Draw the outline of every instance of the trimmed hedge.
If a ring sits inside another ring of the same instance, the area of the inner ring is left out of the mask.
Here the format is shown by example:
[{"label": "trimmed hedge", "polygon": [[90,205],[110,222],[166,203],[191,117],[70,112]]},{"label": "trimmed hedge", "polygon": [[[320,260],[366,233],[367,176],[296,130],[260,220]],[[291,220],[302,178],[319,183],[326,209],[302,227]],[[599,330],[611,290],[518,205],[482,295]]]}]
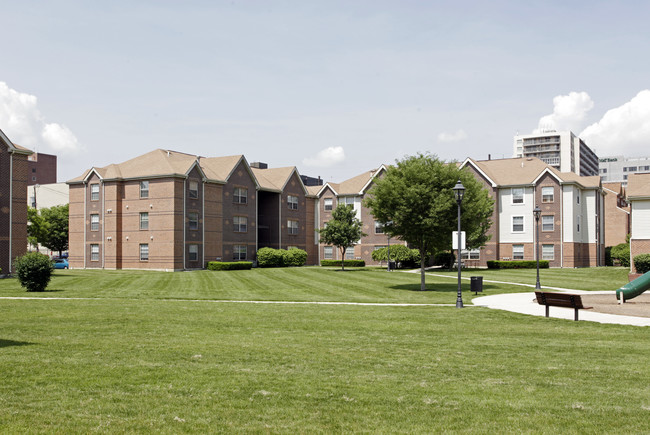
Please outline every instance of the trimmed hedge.
[{"label": "trimmed hedge", "polygon": [[630,267],[630,248],[629,243],[622,243],[612,247],[610,253],[613,262],[618,261],[622,267]]},{"label": "trimmed hedge", "polygon": [[642,254],[638,255],[633,258],[634,263],[637,273],[643,274],[650,271],[650,254],[646,253],[647,254]]},{"label": "trimmed hedge", "polygon": [[250,270],[252,267],[252,262],[248,261],[226,262],[212,261],[207,263],[207,270],[217,271],[228,270]]},{"label": "trimmed hedge", "polygon": [[[418,249],[411,249],[404,245],[390,245],[390,256],[392,261],[396,261],[401,268],[410,268],[417,267],[420,262],[420,255]],[[388,253],[388,247],[384,247],[379,249],[374,250],[371,255],[374,261],[387,261]]]},{"label": "trimmed hedge", "polygon": [[259,267],[288,267],[297,266],[295,267],[303,266],[307,260],[307,252],[301,249],[296,248],[292,248],[288,250],[265,247],[257,250],[257,261]]},{"label": "trimmed hedge", "polygon": [[[517,260],[513,261],[497,260],[488,260],[487,265],[488,269],[534,269],[538,266],[536,261],[531,261]],[[549,268],[549,260],[539,260],[539,268]]]},{"label": "trimmed hedge", "polygon": [[[345,260],[343,261],[344,267],[365,267],[365,261],[363,260]],[[337,266],[341,266],[341,260],[321,260],[321,266],[331,266],[335,267]]]}]

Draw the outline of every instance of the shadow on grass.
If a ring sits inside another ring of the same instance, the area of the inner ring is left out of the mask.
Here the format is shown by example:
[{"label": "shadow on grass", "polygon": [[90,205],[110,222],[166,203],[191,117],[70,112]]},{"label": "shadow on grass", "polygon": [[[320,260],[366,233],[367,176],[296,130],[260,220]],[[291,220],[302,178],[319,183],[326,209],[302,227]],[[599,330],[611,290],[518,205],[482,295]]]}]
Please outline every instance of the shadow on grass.
[{"label": "shadow on grass", "polygon": [[[450,293],[456,293],[458,289],[457,281],[453,283],[445,284],[438,283],[434,284],[426,283],[425,287],[425,291],[445,292]],[[415,284],[404,284],[391,286],[389,287],[396,290],[413,291],[421,291],[419,282]],[[489,285],[483,284],[483,293],[490,290],[499,290],[497,285]],[[464,282],[463,281],[461,288],[462,292],[470,292],[470,285]],[[480,291],[478,295],[482,295]]]},{"label": "shadow on grass", "polygon": [[31,345],[35,343],[17,341],[0,339],[0,348],[8,347],[13,346],[20,346]]}]

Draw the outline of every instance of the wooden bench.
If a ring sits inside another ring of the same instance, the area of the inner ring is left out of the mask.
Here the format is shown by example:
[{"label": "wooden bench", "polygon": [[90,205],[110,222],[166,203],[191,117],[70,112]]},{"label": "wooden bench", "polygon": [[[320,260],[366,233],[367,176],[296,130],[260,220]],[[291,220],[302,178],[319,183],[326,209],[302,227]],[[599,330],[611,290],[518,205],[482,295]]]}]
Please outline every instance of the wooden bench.
[{"label": "wooden bench", "polygon": [[582,302],[580,295],[564,293],[544,292],[535,291],[537,302],[541,305],[545,305],[546,309],[546,317],[549,317],[549,307],[553,306],[571,308],[575,309],[575,315],[574,320],[578,322],[578,309],[591,309],[594,307],[585,307]]}]

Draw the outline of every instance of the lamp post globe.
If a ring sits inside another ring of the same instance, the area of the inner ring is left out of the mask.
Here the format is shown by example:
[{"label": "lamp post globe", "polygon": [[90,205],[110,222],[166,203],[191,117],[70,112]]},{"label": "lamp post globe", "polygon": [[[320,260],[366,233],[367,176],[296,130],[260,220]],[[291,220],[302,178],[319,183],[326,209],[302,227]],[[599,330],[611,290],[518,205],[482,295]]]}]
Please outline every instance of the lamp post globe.
[{"label": "lamp post globe", "polygon": [[462,184],[460,178],[455,186],[451,189],[454,191],[455,198],[458,206],[457,217],[457,256],[458,278],[458,284],[457,295],[456,308],[463,308],[462,294],[461,289],[461,203],[462,203],[465,191],[465,188]]}]

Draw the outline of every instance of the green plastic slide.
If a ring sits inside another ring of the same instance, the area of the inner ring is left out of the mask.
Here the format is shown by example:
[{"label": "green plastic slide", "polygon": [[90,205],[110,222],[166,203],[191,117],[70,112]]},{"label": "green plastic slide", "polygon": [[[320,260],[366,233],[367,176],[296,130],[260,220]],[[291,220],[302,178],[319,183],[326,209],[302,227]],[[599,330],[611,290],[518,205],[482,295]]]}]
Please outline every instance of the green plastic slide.
[{"label": "green plastic slide", "polygon": [[624,299],[623,298],[623,302],[638,296],[650,288],[650,272],[647,272],[638,278],[628,283],[616,291],[616,296],[619,301],[621,300],[621,295]]}]

